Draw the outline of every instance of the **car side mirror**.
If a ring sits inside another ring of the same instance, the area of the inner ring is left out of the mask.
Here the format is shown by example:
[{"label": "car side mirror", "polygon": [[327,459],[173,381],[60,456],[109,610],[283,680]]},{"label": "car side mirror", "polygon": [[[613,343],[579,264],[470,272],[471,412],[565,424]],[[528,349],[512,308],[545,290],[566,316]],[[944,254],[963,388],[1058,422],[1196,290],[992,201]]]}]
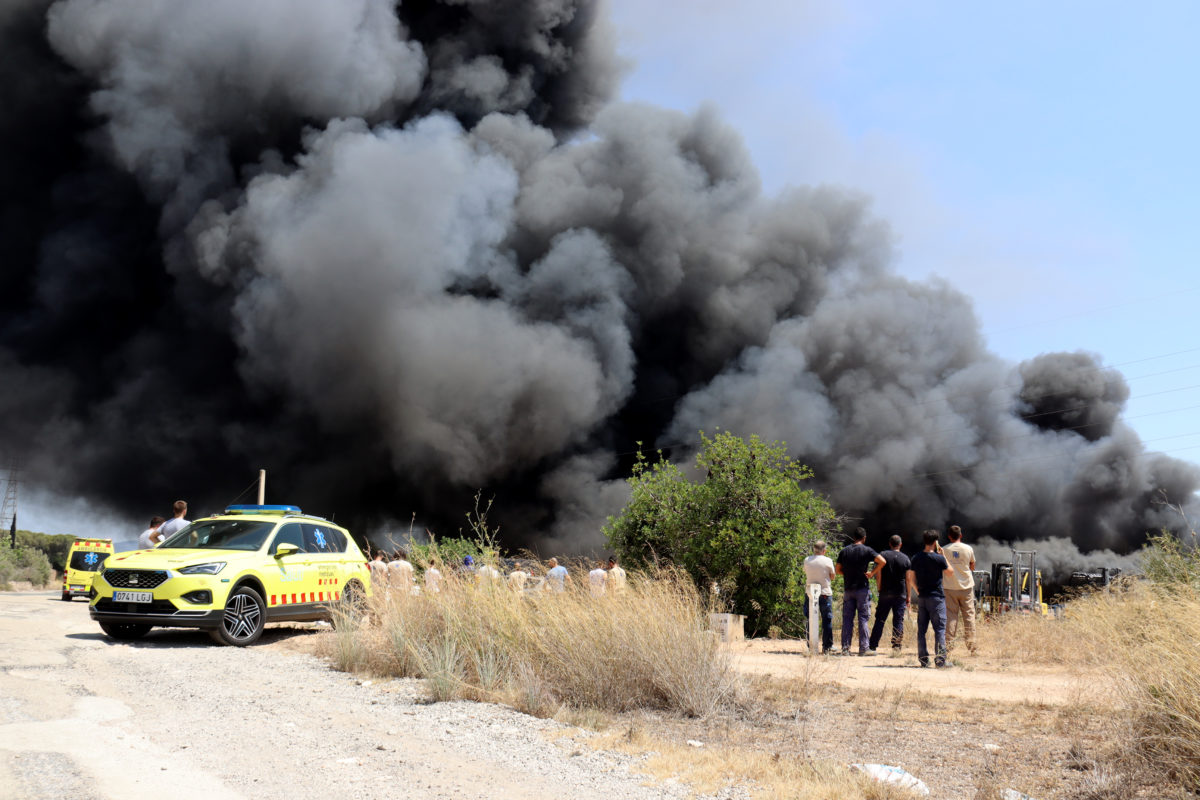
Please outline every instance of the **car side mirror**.
[{"label": "car side mirror", "polygon": [[299,548],[293,543],[285,542],[277,545],[274,556],[278,558],[298,552],[299,552]]}]

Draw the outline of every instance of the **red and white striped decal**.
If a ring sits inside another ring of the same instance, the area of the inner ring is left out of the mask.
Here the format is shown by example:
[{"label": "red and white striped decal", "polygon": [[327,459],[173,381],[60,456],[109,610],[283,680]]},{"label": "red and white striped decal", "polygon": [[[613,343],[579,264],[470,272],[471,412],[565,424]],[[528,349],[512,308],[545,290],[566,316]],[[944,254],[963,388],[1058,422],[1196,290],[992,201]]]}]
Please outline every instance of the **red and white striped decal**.
[{"label": "red and white striped decal", "polygon": [[320,602],[335,602],[339,600],[339,592],[335,591],[307,592],[298,594],[285,594],[275,595],[273,594],[269,596],[269,605],[273,606],[299,603]]}]

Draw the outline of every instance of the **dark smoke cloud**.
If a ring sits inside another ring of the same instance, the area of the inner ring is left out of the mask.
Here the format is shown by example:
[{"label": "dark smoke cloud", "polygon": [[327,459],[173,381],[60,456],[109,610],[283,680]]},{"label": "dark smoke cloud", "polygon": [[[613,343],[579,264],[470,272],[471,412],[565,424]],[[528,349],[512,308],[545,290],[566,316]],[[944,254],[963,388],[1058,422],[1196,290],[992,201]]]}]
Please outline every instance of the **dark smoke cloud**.
[{"label": "dark smoke cloud", "polygon": [[0,229],[5,268],[0,278],[0,447],[23,457],[28,479],[143,515],[184,494],[202,511],[226,502],[263,465],[272,472],[272,493],[372,529],[415,512],[439,530],[454,532],[477,486],[494,491],[508,543],[577,551],[597,546],[599,523],[627,497],[620,478],[639,442],[686,457],[702,429],[721,427],[787,441],[839,507],[880,535],[954,523],[1001,540],[1059,537],[1085,549],[1134,547],[1145,530],[1182,525],[1156,498],[1191,504],[1200,479],[1194,466],[1148,453],[1119,417],[1129,389],[1091,354],[1048,354],[1013,367],[987,352],[969,301],[946,284],[905,281],[890,271],[891,235],[860,194],[833,188],[798,188],[767,198],[738,134],[708,109],[691,115],[609,102],[620,72],[608,25],[590,0],[383,2],[27,0],[0,13],[0,153]]}]

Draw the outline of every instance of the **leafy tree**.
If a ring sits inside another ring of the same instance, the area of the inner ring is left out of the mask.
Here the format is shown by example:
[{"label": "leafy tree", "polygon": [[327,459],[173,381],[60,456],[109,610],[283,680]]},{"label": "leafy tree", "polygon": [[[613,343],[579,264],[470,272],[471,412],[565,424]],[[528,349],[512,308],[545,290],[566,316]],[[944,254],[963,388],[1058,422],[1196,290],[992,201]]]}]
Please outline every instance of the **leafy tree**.
[{"label": "leafy tree", "polygon": [[[763,443],[756,435],[746,440],[724,431],[711,438],[701,432],[702,448],[694,462],[704,480],[691,482],[680,468],[661,456],[653,464],[640,452],[628,482],[633,490],[630,502],[618,517],[610,517],[604,529],[610,545],[628,564],[639,568],[667,561],[681,566],[703,587],[716,584],[735,612],[746,615],[753,631],[777,625],[788,635],[801,632],[805,581],[802,564],[814,541],[833,529],[837,515],[824,497],[802,484],[813,475],[809,468],[789,458],[782,442]],[[829,555],[836,557],[832,544]]]},{"label": "leafy tree", "polygon": [[[61,572],[64,568],[71,545],[76,539],[75,535],[63,534],[49,534],[17,530],[17,541],[18,547],[26,547],[39,550],[46,554],[52,567]],[[6,531],[3,537],[6,548],[8,541],[8,536]]]}]

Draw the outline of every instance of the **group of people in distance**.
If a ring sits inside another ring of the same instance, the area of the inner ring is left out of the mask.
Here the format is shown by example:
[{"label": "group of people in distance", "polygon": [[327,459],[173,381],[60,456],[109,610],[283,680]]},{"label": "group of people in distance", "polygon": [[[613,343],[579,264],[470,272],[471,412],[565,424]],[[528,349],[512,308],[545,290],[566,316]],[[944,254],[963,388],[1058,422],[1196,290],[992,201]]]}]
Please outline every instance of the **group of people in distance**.
[{"label": "group of people in distance", "polygon": [[[377,550],[370,564],[372,582],[377,587],[385,586],[413,593],[418,592],[413,566],[403,550],[397,550],[389,561],[383,550]],[[458,571],[465,575],[473,576],[478,583],[506,581],[509,587],[518,592],[524,592],[532,576],[528,562],[514,561],[506,576],[491,564],[476,565],[474,557],[469,555],[464,557]],[[626,572],[619,566],[617,555],[611,555],[588,574],[588,589],[594,597],[604,596],[607,592],[622,593],[626,586]],[[569,570],[554,558],[549,558],[540,588],[553,592],[564,592],[570,582]],[[431,563],[424,569],[423,582],[426,591],[440,592],[441,572]]]},{"label": "group of people in distance", "polygon": [[138,549],[152,549],[190,523],[186,518],[188,507],[186,501],[178,500],[173,504],[173,516],[169,521],[160,516],[152,516],[148,528],[140,534],[138,541]]},{"label": "group of people in distance", "polygon": [[[803,563],[808,585],[819,587],[818,609],[821,621],[821,652],[850,655],[856,619],[860,657],[876,653],[889,614],[892,619],[891,646],[896,653],[901,649],[907,609],[911,606],[917,611],[917,650],[921,667],[931,666],[926,633],[932,625],[935,642],[934,665],[947,667],[947,640],[955,638],[961,618],[967,648],[974,654],[974,578],[975,558],[972,548],[963,542],[961,528],[955,524],[948,529],[949,543],[943,548],[938,530],[925,530],[922,535],[923,550],[910,557],[901,552],[903,541],[899,535],[891,535],[888,550],[880,554],[866,544],[866,530],[857,527],[852,543],[839,552],[836,563],[825,555],[827,543],[819,540]],[[840,651],[833,649],[832,614],[832,582],[837,575],[843,576],[844,586]],[[870,581],[876,581],[878,598],[873,629],[869,627],[871,618]],[[807,592],[804,607],[805,620],[809,618],[809,601]]]}]

